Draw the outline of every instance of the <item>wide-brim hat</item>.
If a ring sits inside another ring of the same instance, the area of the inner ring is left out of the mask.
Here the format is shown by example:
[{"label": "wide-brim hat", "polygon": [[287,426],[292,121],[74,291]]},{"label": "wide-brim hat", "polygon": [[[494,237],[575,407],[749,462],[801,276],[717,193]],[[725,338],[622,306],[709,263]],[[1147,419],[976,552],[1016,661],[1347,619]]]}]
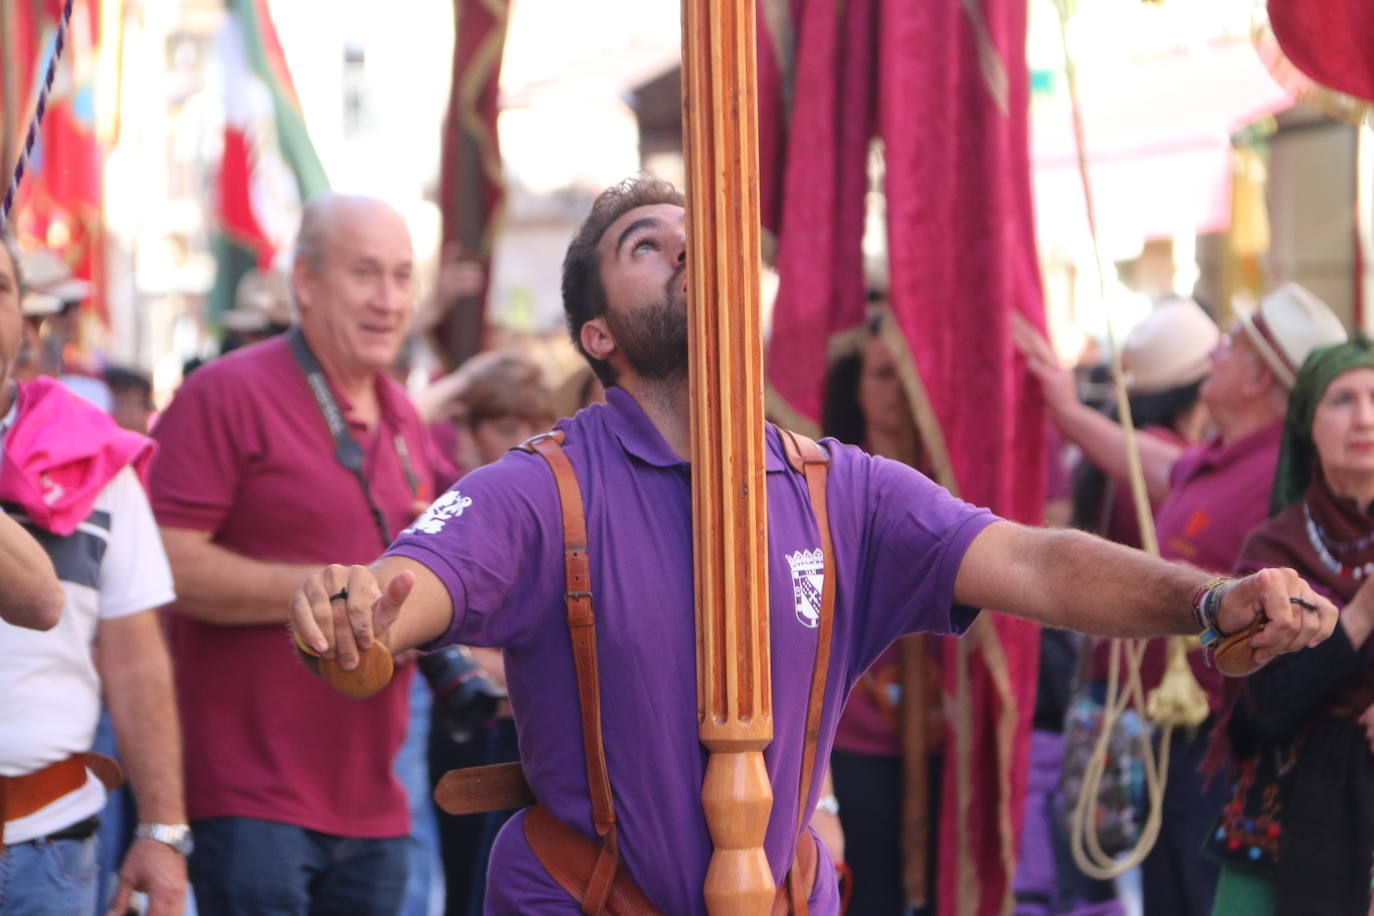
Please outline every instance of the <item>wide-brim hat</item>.
[{"label": "wide-brim hat", "polygon": [[63,308],[63,301],[58,297],[47,293],[27,291],[21,301],[21,312],[24,318],[46,318],[59,313]]},{"label": "wide-brim hat", "polygon": [[1286,388],[1292,389],[1299,368],[1313,349],[1342,343],[1348,339],[1346,329],[1328,305],[1300,284],[1290,282],[1273,291],[1251,312],[1238,309],[1239,324],[1245,331],[1249,341],[1268,367]]},{"label": "wide-brim hat", "polygon": [[279,271],[250,269],[240,278],[236,287],[233,311],[256,313],[262,317],[264,327],[271,324],[288,325],[292,322],[290,306],[291,296],[289,282],[284,274]]},{"label": "wide-brim hat", "polygon": [[1221,334],[1215,323],[1194,300],[1174,300],[1160,304],[1128,334],[1122,348],[1122,379],[1129,393],[1135,395],[1153,394],[1192,384],[1203,379],[1210,372],[1211,354],[1220,340]]},{"label": "wide-brim hat", "polygon": [[90,297],[93,287],[90,282],[75,277],[70,268],[57,252],[45,247],[21,253],[21,268],[28,291],[54,297],[63,303],[80,301]]}]

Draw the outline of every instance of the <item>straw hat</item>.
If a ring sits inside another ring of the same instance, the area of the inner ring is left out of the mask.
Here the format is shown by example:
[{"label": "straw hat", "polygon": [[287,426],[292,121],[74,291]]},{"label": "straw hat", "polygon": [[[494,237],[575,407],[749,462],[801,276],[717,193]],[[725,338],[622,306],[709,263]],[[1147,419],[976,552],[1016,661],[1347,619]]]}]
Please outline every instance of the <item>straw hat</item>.
[{"label": "straw hat", "polygon": [[289,286],[285,276],[279,271],[261,271],[255,269],[245,272],[236,286],[234,307],[221,314],[220,323],[225,329],[238,333],[251,333],[265,331],[272,325],[288,325],[292,323]]},{"label": "straw hat", "polygon": [[21,301],[21,312],[24,318],[45,318],[60,313],[63,307],[63,301],[55,295],[39,292],[27,291]]},{"label": "straw hat", "polygon": [[1160,304],[1129,333],[1122,347],[1121,359],[1124,383],[1129,393],[1135,395],[1149,395],[1200,381],[1210,370],[1210,356],[1220,340],[1220,332],[1214,322],[1194,300],[1174,300]]},{"label": "straw hat", "polygon": [[44,294],[57,299],[60,307],[63,303],[80,301],[90,296],[93,287],[90,282],[74,277],[70,268],[57,252],[46,247],[21,253],[21,268],[27,288],[32,293]]},{"label": "straw hat", "polygon": [[1240,312],[1239,321],[1253,347],[1284,386],[1292,389],[1298,369],[1314,349],[1347,341],[1348,335],[1342,323],[1324,302],[1299,284],[1290,282],[1269,294],[1253,312]]}]

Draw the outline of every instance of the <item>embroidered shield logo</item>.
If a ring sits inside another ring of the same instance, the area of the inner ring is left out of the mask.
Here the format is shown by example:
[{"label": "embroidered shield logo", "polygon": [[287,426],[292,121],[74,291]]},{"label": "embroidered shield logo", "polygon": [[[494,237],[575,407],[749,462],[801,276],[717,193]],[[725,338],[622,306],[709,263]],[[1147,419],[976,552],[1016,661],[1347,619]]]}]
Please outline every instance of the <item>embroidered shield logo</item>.
[{"label": "embroidered shield logo", "polygon": [[797,551],[785,557],[791,569],[795,610],[798,621],[808,628],[818,627],[821,607],[821,598],[824,582],[824,564],[822,551],[818,548],[810,551]]},{"label": "embroidered shield logo", "polygon": [[437,534],[442,530],[449,519],[461,516],[472,503],[472,498],[463,496],[456,490],[450,490],[437,499],[406,531],[411,532],[419,531],[428,534]]}]

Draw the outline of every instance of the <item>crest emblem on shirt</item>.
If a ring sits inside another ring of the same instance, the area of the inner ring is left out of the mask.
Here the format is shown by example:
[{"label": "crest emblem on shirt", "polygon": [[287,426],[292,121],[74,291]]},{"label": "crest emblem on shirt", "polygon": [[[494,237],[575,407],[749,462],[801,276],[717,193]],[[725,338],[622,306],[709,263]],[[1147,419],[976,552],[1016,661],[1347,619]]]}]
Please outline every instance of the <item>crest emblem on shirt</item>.
[{"label": "crest emblem on shirt", "polygon": [[798,621],[808,628],[816,628],[819,623],[822,593],[824,582],[824,560],[822,551],[818,549],[797,551],[786,556],[791,572],[795,610]]},{"label": "crest emblem on shirt", "polygon": [[406,530],[411,533],[417,531],[427,534],[438,534],[450,519],[460,517],[473,502],[472,498],[464,496],[456,489],[447,492],[441,496]]}]

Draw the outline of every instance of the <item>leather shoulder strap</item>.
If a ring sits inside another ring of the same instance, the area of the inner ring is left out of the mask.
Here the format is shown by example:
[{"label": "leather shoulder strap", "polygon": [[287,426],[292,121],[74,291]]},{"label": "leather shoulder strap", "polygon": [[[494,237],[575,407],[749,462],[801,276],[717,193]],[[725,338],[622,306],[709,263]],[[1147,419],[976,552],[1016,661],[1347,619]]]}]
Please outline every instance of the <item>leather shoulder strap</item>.
[{"label": "leather shoulder strap", "polygon": [[582,903],[582,912],[591,916],[602,913],[610,896],[618,866],[618,849],[613,798],[605,757],[601,718],[594,604],[591,589],[584,509],[575,473],[562,447],[563,431],[555,430],[532,438],[517,448],[539,454],[549,465],[557,486],[562,514],[565,570],[565,606],[574,659],[586,766],[593,824],[602,845]]},{"label": "leather shoulder strap", "polygon": [[[828,513],[827,494],[829,456],[818,443],[797,433],[778,427],[779,436],[791,466],[804,476],[820,536],[824,573],[816,650],[808,701],[799,790],[799,821],[797,829],[800,840],[809,821],[807,806],[813,779],[833,636],[835,598],[838,575],[834,557]],[[808,891],[800,870],[793,865],[787,879],[793,914],[806,915]]]}]

